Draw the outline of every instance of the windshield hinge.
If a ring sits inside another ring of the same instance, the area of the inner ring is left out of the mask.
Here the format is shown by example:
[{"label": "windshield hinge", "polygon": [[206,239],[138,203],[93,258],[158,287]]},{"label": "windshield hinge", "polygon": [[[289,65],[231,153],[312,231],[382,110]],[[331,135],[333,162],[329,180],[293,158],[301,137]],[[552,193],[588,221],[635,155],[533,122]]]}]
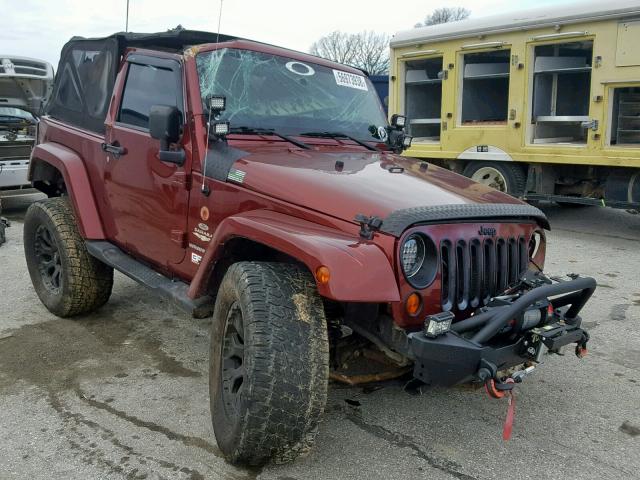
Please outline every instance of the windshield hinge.
[{"label": "windshield hinge", "polygon": [[369,217],[365,215],[361,214],[357,214],[354,220],[359,223],[361,228],[359,234],[364,239],[370,240],[373,238],[374,232],[379,230],[383,224],[383,220],[376,216]]}]

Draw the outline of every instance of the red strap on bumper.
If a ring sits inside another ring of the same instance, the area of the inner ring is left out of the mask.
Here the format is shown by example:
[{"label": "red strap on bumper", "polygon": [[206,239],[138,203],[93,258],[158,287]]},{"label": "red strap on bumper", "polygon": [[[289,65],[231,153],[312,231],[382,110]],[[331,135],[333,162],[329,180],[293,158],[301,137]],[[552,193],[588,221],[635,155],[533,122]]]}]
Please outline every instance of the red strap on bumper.
[{"label": "red strap on bumper", "polygon": [[507,395],[508,395],[508,407],[507,414],[504,425],[503,430],[503,440],[508,441],[511,437],[513,425],[515,414],[515,396],[513,391],[509,391]]}]

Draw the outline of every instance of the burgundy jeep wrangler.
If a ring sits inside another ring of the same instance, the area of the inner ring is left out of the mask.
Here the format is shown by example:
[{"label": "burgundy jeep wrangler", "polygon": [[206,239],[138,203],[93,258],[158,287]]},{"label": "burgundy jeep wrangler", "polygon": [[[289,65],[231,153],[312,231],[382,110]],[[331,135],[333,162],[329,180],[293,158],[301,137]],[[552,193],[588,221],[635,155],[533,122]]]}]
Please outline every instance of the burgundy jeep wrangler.
[{"label": "burgundy jeep wrangler", "polygon": [[34,288],[47,309],[63,318],[92,312],[109,300],[115,268],[198,318],[213,315],[210,348],[210,398],[213,427],[220,448],[231,462],[249,464],[290,459],[310,448],[326,403],[328,378],[354,384],[412,373],[415,382],[438,385],[477,382],[495,397],[502,397],[548,354],[574,343],[578,356],[585,355],[588,338],[578,314],[597,286],[592,278],[549,279],[543,273],[547,219],[537,208],[439,167],[399,155],[412,140],[403,131],[405,117],[394,115],[389,125],[370,81],[362,71],[309,55],[229,36],[182,30],[156,34],[117,34],[101,39],[72,38],[63,49],[52,98],[39,126],[38,143],[32,154],[30,178],[34,186],[50,197],[29,207],[24,226],[25,253]]}]

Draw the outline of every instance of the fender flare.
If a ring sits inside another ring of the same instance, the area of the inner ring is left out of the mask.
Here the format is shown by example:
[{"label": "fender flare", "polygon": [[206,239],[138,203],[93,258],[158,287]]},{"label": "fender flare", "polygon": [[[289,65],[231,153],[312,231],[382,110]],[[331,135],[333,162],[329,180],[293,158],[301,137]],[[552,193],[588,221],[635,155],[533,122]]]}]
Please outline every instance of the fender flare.
[{"label": "fender flare", "polygon": [[100,240],[106,238],[87,171],[82,158],[74,151],[60,144],[53,142],[47,142],[35,146],[32,151],[29,172],[29,181],[40,180],[34,177],[36,165],[41,161],[57,169],[62,175],[74,210],[79,231],[82,237],[89,240]]},{"label": "fender flare", "polygon": [[335,301],[362,302],[393,302],[401,300],[393,268],[383,250],[374,243],[363,242],[359,238],[334,229],[281,213],[263,210],[257,210],[225,218],[216,229],[188,291],[189,297],[195,298],[205,293],[208,283],[217,262],[223,254],[225,243],[234,238],[244,238],[271,247],[300,261],[314,274],[318,267],[324,265],[330,269],[330,282],[326,285],[318,285],[319,294]]}]

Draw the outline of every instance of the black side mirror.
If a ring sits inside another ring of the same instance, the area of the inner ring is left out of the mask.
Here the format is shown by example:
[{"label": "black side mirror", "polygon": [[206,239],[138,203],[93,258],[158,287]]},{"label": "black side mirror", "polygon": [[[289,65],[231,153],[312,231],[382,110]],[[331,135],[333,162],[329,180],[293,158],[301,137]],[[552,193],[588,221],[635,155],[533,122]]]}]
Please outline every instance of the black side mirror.
[{"label": "black side mirror", "polygon": [[180,138],[181,123],[181,113],[175,106],[157,105],[151,106],[149,117],[149,129],[151,137],[160,140],[159,160],[182,165],[185,159],[185,154],[183,150],[175,151],[169,149],[169,144],[178,142]]}]

